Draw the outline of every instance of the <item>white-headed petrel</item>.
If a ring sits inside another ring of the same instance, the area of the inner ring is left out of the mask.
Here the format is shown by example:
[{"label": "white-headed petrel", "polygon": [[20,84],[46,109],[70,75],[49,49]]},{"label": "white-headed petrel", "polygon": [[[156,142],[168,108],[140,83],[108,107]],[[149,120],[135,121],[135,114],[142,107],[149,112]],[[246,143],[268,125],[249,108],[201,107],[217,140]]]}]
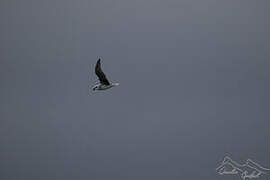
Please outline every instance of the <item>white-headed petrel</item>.
[{"label": "white-headed petrel", "polygon": [[95,74],[97,75],[100,82],[101,83],[97,84],[93,87],[94,92],[96,90],[105,90],[115,86],[117,86],[120,84],[118,83],[110,83],[101,68],[101,62],[100,64],[101,59],[99,58],[96,64],[95,69]]}]

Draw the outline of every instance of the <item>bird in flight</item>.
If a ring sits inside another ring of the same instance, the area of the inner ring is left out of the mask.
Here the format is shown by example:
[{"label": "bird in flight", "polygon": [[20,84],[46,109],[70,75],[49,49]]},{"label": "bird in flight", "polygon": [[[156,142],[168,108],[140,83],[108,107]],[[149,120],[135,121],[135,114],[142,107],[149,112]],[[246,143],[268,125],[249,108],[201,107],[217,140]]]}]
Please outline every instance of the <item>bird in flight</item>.
[{"label": "bird in flight", "polygon": [[94,84],[93,91],[98,90],[105,90],[119,85],[119,83],[110,83],[101,68],[101,59],[99,58],[96,64],[95,69],[95,73],[98,77],[100,83],[99,83],[95,85]]}]

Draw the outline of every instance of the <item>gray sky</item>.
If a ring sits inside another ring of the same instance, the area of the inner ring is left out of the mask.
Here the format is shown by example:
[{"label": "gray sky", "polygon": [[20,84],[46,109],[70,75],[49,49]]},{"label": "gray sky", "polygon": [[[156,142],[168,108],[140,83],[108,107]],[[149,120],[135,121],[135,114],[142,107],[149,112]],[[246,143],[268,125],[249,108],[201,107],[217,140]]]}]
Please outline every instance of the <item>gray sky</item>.
[{"label": "gray sky", "polygon": [[[270,2],[266,0],[256,1],[252,0],[240,1],[230,0],[222,1],[204,0],[138,0],[134,1],[126,0],[107,1],[103,0],[45,0],[1,0],[0,5],[0,125],[0,180],[151,180],[210,179],[239,179],[239,177],[220,176],[214,171],[224,156],[228,155],[238,162],[244,163],[248,157],[270,169],[270,133],[269,129],[270,81],[270,22]],[[94,66],[98,57],[103,58],[102,66],[110,81],[120,82],[120,86],[103,92],[93,92],[88,89],[95,83]],[[264,176],[262,180],[270,177]]]}]

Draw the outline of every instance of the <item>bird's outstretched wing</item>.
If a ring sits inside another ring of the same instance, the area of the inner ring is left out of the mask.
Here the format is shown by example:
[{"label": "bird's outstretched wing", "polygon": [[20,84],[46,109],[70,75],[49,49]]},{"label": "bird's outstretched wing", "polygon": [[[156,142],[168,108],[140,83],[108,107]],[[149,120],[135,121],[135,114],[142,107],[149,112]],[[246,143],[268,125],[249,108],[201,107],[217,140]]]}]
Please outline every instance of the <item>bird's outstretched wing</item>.
[{"label": "bird's outstretched wing", "polygon": [[100,61],[101,61],[99,58],[98,60],[95,67],[95,72],[99,79],[100,83],[106,85],[110,85],[110,83],[106,77],[106,76],[103,72],[101,68],[101,64]]}]

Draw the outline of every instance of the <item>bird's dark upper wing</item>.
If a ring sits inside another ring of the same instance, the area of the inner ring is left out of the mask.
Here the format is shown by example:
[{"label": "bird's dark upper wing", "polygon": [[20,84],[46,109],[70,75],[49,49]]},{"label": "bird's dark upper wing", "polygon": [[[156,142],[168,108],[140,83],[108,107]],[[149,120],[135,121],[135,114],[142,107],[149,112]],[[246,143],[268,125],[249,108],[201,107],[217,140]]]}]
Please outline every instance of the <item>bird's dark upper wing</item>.
[{"label": "bird's dark upper wing", "polygon": [[103,72],[101,68],[100,58],[99,60],[98,58],[98,60],[95,67],[95,72],[99,79],[100,83],[106,85],[110,85],[110,83],[106,77],[106,76]]}]

